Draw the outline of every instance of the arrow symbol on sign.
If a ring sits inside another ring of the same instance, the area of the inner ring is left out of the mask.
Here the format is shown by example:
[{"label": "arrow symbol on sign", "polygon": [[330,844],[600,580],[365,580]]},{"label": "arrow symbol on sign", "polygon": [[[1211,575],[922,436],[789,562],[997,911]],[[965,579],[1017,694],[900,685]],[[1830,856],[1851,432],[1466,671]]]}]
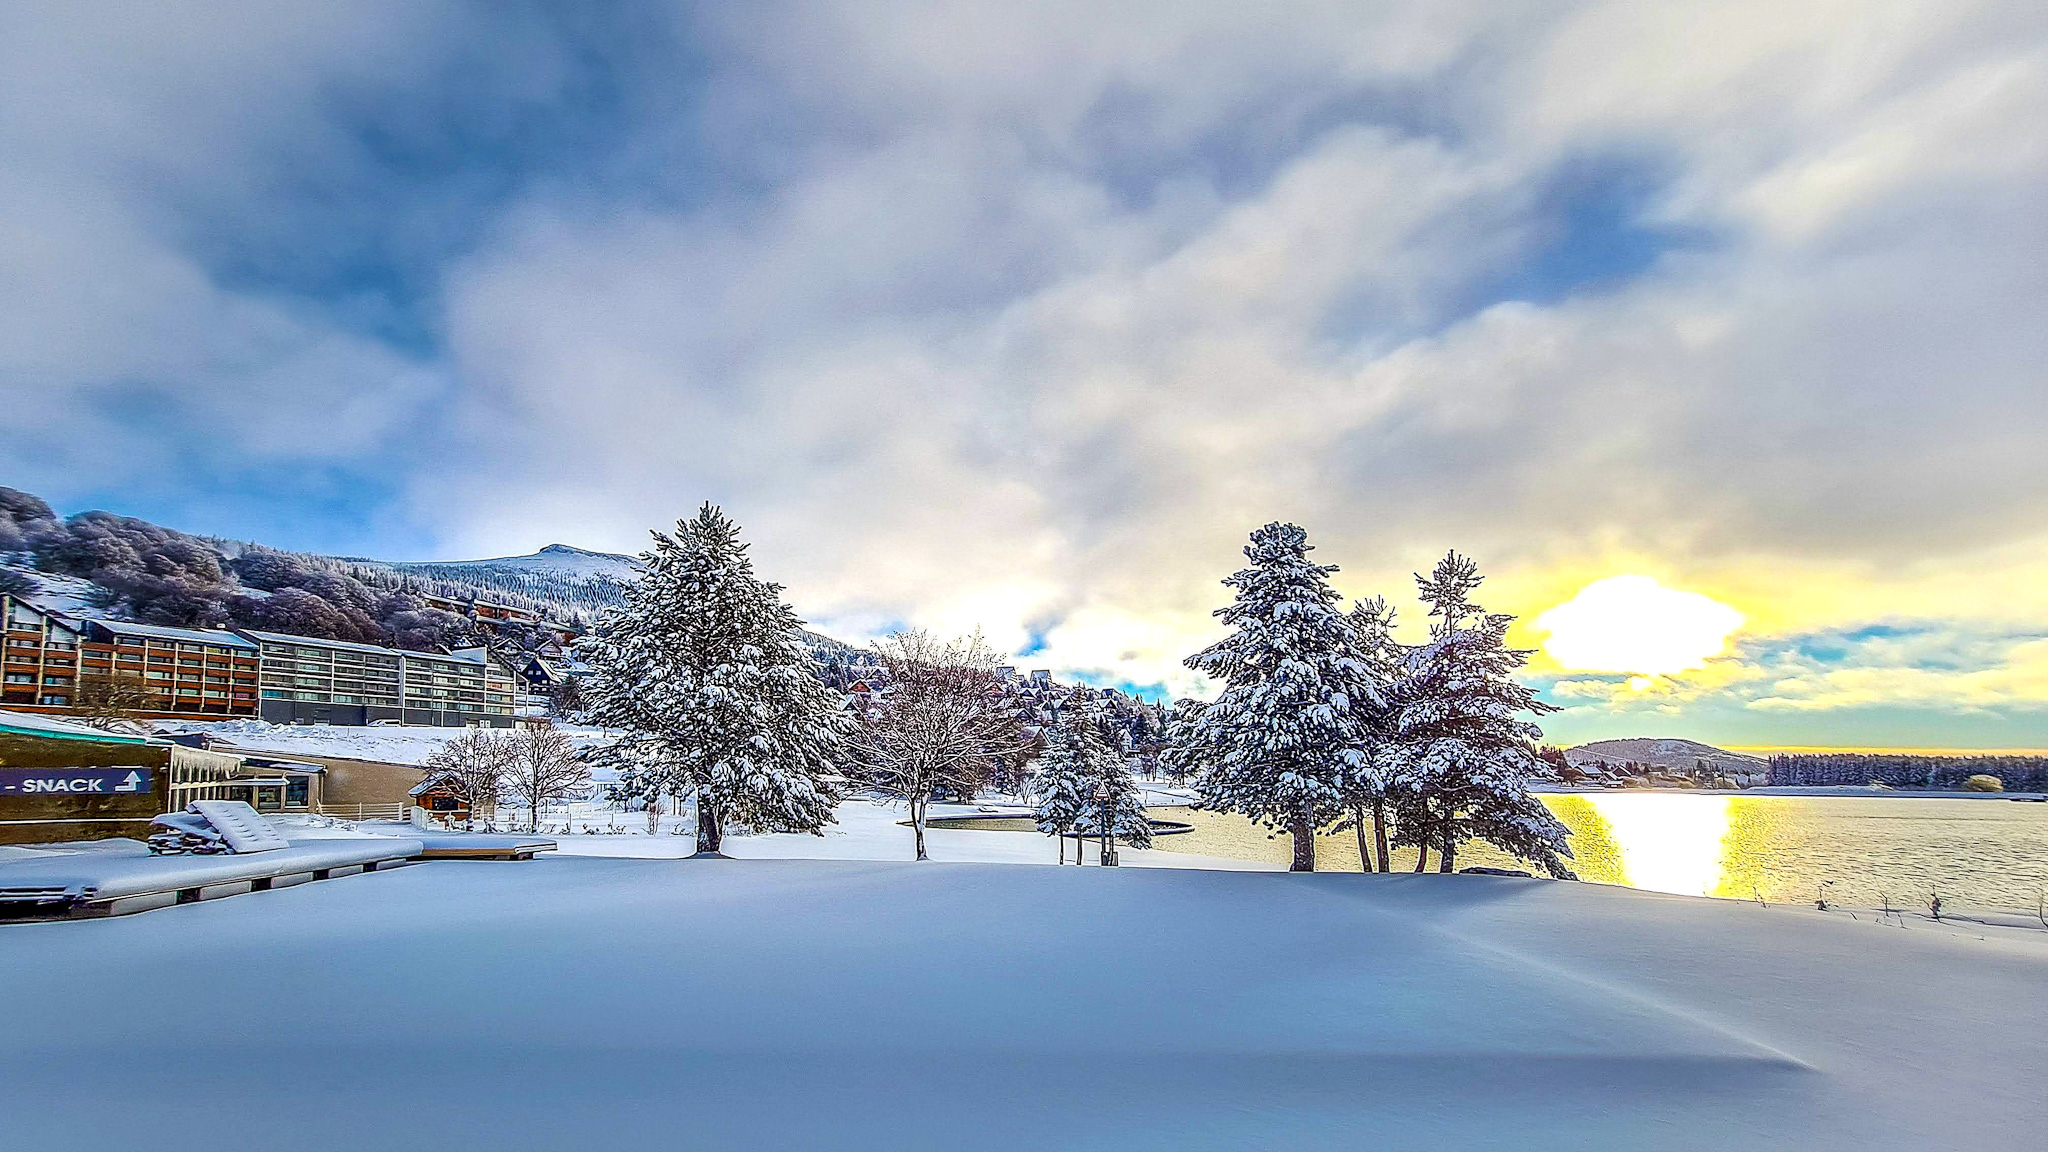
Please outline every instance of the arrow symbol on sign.
[{"label": "arrow symbol on sign", "polygon": [[131,771],[120,786],[115,789],[116,792],[131,792],[138,791],[141,780],[139,773]]}]

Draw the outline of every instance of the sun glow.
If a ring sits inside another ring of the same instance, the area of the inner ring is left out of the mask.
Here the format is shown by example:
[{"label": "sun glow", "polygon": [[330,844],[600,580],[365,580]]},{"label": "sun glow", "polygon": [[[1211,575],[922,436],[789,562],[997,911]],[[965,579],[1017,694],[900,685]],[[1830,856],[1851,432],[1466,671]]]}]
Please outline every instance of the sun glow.
[{"label": "sun glow", "polygon": [[1742,613],[1703,594],[1666,588],[1649,576],[1621,575],[1594,581],[1571,598],[1536,617],[1535,625],[1549,634],[1542,647],[1559,666],[1576,670],[1630,673],[1643,683],[1636,691],[1649,687],[1653,678],[1703,666],[1707,660],[1723,652],[1729,636],[1745,622]]}]

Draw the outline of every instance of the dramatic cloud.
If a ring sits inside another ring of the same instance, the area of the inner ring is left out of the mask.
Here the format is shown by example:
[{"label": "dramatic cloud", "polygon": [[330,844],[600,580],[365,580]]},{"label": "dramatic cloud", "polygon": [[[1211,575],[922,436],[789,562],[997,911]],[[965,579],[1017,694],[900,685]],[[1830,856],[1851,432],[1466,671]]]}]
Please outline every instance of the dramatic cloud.
[{"label": "dramatic cloud", "polygon": [[[1699,594],[1748,620],[1728,656],[1708,618],[1629,652],[1572,650],[1562,630],[1539,666],[1571,737],[1659,729],[1852,744],[1885,706],[1932,742],[2000,743],[2034,704],[2024,651],[1964,644],[1966,668],[1887,665],[1865,644],[1789,669],[1781,644],[1903,621],[2020,644],[2048,610],[2048,406],[2040,398],[2048,313],[2048,13],[2035,4],[1298,5],[1179,4],[625,4],[562,22],[464,4],[285,8],[16,9],[1,17],[0,225],[17,257],[0,276],[0,448],[18,485],[298,544],[366,553],[498,554],[556,540],[623,549],[706,498],[728,506],[807,615],[855,637],[902,621],[985,629],[1026,662],[1182,692],[1201,688],[1177,661],[1203,641],[1246,532],[1270,518],[1302,522],[1348,593],[1409,594],[1410,575],[1452,545],[1480,559],[1488,606],[1533,617],[1626,573]],[[333,510],[318,529],[292,527],[308,500]]]}]

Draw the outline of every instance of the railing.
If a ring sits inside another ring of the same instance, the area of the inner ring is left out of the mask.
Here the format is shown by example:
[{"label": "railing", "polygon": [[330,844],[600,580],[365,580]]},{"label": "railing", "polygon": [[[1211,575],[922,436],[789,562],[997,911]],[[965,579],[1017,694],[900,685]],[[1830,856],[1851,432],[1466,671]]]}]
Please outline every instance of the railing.
[{"label": "railing", "polygon": [[340,804],[324,803],[319,806],[318,814],[332,818],[347,820],[371,820],[404,821],[408,819],[407,803],[362,804]]}]

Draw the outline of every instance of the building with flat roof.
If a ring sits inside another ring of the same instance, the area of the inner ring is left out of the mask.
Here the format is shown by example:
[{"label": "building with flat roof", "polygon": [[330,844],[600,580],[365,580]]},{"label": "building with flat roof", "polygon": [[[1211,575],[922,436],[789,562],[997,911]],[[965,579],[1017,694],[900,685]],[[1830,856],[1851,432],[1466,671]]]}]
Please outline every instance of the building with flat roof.
[{"label": "building with flat roof", "polygon": [[4,647],[0,647],[0,706],[29,712],[64,713],[78,710],[81,684],[89,687],[95,678],[134,677],[147,689],[147,702],[133,711],[144,718],[243,718],[257,715],[257,646],[232,632],[164,627],[111,620],[75,618],[11,594],[0,596],[0,622],[4,622]]},{"label": "building with flat roof", "polygon": [[357,725],[386,721],[409,725],[510,727],[514,720],[515,676],[480,647],[449,654],[406,651],[373,645],[249,630],[242,633],[260,648],[260,714],[267,722]]}]

